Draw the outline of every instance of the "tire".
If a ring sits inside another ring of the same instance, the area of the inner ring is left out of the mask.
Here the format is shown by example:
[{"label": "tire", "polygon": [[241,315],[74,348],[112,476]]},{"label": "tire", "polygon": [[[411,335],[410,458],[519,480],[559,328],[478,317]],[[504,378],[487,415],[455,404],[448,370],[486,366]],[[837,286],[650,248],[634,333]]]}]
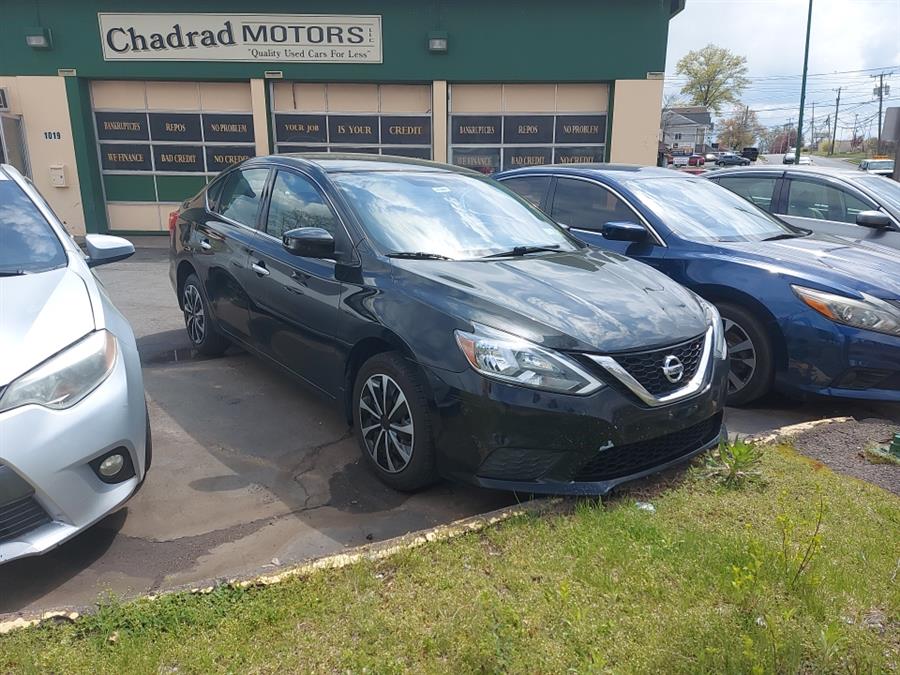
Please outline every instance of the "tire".
[{"label": "tire", "polygon": [[[353,411],[354,433],[365,461],[382,482],[394,489],[402,491],[417,491],[435,482],[438,478],[432,432],[432,414],[421,378],[414,366],[396,352],[386,352],[374,356],[365,362],[357,374],[353,392]],[[386,398],[388,408],[392,409],[386,417],[381,414]]]},{"label": "tire", "polygon": [[742,406],[757,400],[768,392],[772,385],[774,374],[774,360],[771,342],[763,324],[750,312],[741,306],[720,302],[717,306],[723,320],[731,367],[728,378],[727,404],[733,406]]},{"label": "tire", "polygon": [[195,274],[190,274],[183,284],[181,299],[187,333],[192,345],[201,355],[212,357],[221,356],[229,346],[229,342],[218,330],[211,320],[211,314],[208,302],[199,279]]}]

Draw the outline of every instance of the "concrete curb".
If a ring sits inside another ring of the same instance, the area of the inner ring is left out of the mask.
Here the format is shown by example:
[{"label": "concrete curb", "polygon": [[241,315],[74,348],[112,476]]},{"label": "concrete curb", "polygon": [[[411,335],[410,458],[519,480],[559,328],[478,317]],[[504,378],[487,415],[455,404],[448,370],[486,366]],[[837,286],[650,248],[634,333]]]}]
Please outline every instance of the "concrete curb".
[{"label": "concrete curb", "polygon": [[[330,555],[289,566],[277,572],[236,577],[212,585],[200,586],[191,585],[172,588],[160,593],[141,595],[134,599],[144,598],[150,600],[175,593],[207,594],[222,585],[239,588],[262,587],[280,583],[289,579],[306,577],[320,570],[341,568],[361,562],[383,560],[400,552],[414,549],[429,543],[449,540],[468,533],[478,532],[514,517],[564,512],[566,506],[575,502],[561,498],[536,499],[536,500],[514,505],[386,540],[353,548],[345,552]],[[73,622],[82,615],[70,608],[47,611],[28,617],[20,616],[10,620],[0,622],[0,635],[19,629],[37,626],[46,623]],[[809,429],[824,425],[850,421],[852,417],[835,417],[784,426],[765,434],[750,436],[749,439],[761,443],[770,443],[780,438],[790,438]]]}]

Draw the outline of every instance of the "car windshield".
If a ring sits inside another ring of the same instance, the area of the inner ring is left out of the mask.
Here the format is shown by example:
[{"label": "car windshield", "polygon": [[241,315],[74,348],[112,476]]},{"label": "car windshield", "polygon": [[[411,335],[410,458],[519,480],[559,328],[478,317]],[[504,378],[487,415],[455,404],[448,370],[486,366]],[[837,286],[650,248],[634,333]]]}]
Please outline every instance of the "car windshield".
[{"label": "car windshield", "polygon": [[630,181],[629,187],[663,222],[675,234],[684,239],[700,242],[721,242],[760,241],[768,239],[797,236],[799,232],[776,220],[764,211],[729,190],[702,179],[684,178],[657,178]]},{"label": "car windshield", "polygon": [[35,205],[15,182],[0,179],[0,277],[40,272],[64,266],[68,262],[64,248],[49,224]]},{"label": "car windshield", "polygon": [[854,178],[858,184],[875,194],[877,201],[881,202],[887,209],[893,212],[896,216],[900,217],[900,183],[886,177],[875,175],[861,175]]},{"label": "car windshield", "polygon": [[867,170],[891,170],[894,166],[894,162],[891,160],[869,160],[866,165]]},{"label": "car windshield", "polygon": [[425,254],[435,257],[462,259],[513,252],[520,254],[531,252],[532,247],[571,251],[580,248],[561,228],[509,190],[490,180],[444,172],[338,172],[332,176],[358,214],[367,233],[386,254]]}]

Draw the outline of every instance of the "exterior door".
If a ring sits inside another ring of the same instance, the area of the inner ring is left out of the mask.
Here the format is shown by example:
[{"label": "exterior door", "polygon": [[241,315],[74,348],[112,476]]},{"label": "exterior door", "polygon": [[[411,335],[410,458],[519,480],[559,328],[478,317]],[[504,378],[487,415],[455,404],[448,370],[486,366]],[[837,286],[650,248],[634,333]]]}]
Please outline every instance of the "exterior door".
[{"label": "exterior door", "polygon": [[256,228],[270,170],[266,168],[234,170],[226,175],[221,189],[216,191],[217,198],[205,220],[196,224],[190,247],[196,252],[195,260],[204,268],[205,289],[218,325],[227,333],[247,342],[251,337],[249,299],[246,286],[253,279],[248,268],[250,252],[256,245],[260,237]]},{"label": "exterior door", "polygon": [[879,206],[862,194],[823,180],[792,176],[787,182],[783,211],[785,219],[798,226],[807,228],[817,232],[842,236],[857,242],[890,246],[900,249],[900,233],[895,226],[889,229],[879,229],[856,225],[856,218],[861,211],[872,210],[879,210]]},{"label": "exterior door", "polygon": [[292,228],[320,227],[332,233],[339,249],[346,236],[342,226],[327,199],[306,175],[291,170],[279,169],[272,184],[271,195],[258,243],[250,254],[251,281],[248,288],[251,296],[251,327],[253,340],[257,347],[297,375],[333,396],[337,396],[343,381],[343,353],[338,334],[343,323],[340,307],[342,283],[335,278],[336,260],[299,257],[289,252],[282,246],[281,235]]},{"label": "exterior door", "polygon": [[644,242],[611,241],[602,236],[603,226],[608,222],[632,222],[646,226],[645,220],[621,198],[606,187],[592,181],[573,178],[558,177],[553,193],[550,216],[556,221],[569,227],[574,235],[591,245],[635,258],[664,271],[665,263],[665,249],[648,228],[648,239]]},{"label": "exterior door", "polygon": [[30,177],[31,173],[25,143],[21,117],[15,115],[3,114],[0,118],[0,163],[7,163],[13,166],[23,174]]}]

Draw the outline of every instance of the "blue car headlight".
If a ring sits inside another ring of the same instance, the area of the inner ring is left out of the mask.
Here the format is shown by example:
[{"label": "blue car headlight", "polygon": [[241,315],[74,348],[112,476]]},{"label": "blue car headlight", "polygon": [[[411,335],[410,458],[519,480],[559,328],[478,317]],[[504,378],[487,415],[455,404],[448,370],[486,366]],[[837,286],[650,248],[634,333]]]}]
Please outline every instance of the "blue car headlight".
[{"label": "blue car headlight", "polygon": [[883,300],[864,294],[861,300],[795,285],[791,285],[795,293],[807,306],[833,321],[853,327],[900,337],[900,309]]},{"label": "blue car headlight", "polygon": [[71,407],[83,399],[101,384],[109,375],[115,364],[118,349],[115,337],[104,329],[89,334],[9,384],[0,399],[0,412],[30,404],[34,404],[57,410]]},{"label": "blue car headlight", "polygon": [[566,394],[587,395],[606,385],[562,353],[546,349],[516,336],[484,326],[476,325],[473,333],[456,330],[455,334],[458,345],[473,369],[487,377],[516,385]]}]

